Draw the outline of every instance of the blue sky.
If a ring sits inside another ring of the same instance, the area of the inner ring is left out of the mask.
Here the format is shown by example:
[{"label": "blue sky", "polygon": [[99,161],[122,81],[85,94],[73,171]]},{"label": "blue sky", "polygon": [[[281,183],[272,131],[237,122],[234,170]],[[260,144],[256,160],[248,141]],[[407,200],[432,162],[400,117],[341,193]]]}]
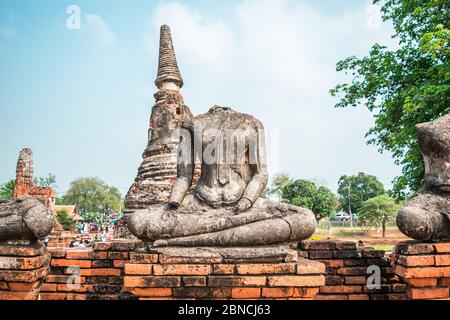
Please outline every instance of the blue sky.
[{"label": "blue sky", "polygon": [[[366,146],[364,135],[373,122],[372,117],[364,108],[343,110],[332,108],[335,101],[327,91],[345,78],[335,72],[335,61],[350,55],[365,55],[375,41],[393,46],[391,26],[380,22],[371,2],[362,0],[306,1],[283,0],[185,1],[116,1],[96,0],[76,1],[0,0],[0,182],[14,177],[17,155],[21,148],[30,147],[34,150],[36,176],[56,174],[59,194],[66,192],[71,181],[80,176],[96,176],[126,192],[134,178],[146,143],[147,129],[155,88],[153,84],[157,65],[159,26],[165,22],[171,26],[179,65],[185,84],[182,91],[186,103],[195,114],[205,112],[214,104],[228,105],[239,111],[253,114],[262,120],[273,138],[269,156],[276,154],[269,172],[288,171],[292,177],[317,179],[335,190],[339,176],[363,171],[377,176],[389,187],[391,181],[400,171],[388,154],[379,154],[374,146]],[[81,11],[81,30],[67,30],[68,5],[77,5]]]}]

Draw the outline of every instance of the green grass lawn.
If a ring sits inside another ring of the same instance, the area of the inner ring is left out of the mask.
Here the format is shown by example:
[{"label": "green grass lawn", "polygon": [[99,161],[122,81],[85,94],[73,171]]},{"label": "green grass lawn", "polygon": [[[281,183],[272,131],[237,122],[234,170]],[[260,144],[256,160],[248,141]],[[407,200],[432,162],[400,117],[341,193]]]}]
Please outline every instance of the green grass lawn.
[{"label": "green grass lawn", "polygon": [[383,250],[387,252],[391,252],[393,248],[393,245],[389,244],[390,245],[382,244],[378,244],[380,245],[374,244],[376,245],[371,245],[369,246],[373,247],[378,250]]}]

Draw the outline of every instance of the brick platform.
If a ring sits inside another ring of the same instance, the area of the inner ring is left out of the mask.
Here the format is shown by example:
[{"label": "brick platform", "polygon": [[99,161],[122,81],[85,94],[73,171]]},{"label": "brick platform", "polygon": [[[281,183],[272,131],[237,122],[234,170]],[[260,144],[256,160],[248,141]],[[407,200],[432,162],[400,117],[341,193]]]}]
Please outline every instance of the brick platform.
[{"label": "brick platform", "polygon": [[[320,293],[316,296],[315,300],[404,300],[406,287],[394,273],[393,267],[391,269],[389,259],[385,256],[385,252],[381,250],[374,250],[370,248],[357,248],[356,243],[351,241],[343,241],[331,240],[317,241],[307,240],[299,243],[299,254],[306,258],[324,263],[326,267],[325,285],[320,288]],[[369,266],[376,266],[380,267],[381,275],[381,285],[379,289],[369,289],[367,286],[367,278],[373,274],[367,270]]]},{"label": "brick platform", "polygon": [[51,271],[41,289],[41,300],[110,300],[133,299],[132,295],[122,292],[124,272],[123,271],[125,263],[129,260],[130,254],[139,244],[132,241],[113,241],[105,243],[95,243],[93,248],[81,249],[49,249],[52,256],[51,265]]},{"label": "brick platform", "polygon": [[38,300],[41,285],[49,271],[48,265],[50,260],[50,257],[45,247],[40,243],[36,241],[22,240],[16,241],[0,241],[0,300]]},{"label": "brick platform", "polygon": [[395,251],[391,258],[392,263],[395,268],[395,273],[404,280],[407,285],[407,295],[408,299],[442,299],[449,300],[450,296],[449,290],[450,286],[450,243],[422,243],[415,241],[410,241],[397,244]]},{"label": "brick platform", "polygon": [[130,252],[130,262],[125,264],[124,292],[130,293],[141,300],[158,299],[289,299],[312,300],[324,283],[325,266],[321,263],[299,258],[294,250],[267,247],[263,248],[164,248],[147,252]]}]

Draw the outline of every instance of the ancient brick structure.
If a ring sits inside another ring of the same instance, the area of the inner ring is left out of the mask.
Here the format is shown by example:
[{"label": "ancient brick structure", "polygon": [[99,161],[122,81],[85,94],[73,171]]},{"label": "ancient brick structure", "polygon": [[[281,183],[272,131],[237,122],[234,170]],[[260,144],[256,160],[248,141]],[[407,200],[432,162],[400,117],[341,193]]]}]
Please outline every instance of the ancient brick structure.
[{"label": "ancient brick structure", "polygon": [[180,90],[183,84],[176,60],[169,27],[162,25],[161,30],[158,74],[155,83],[159,90],[154,95],[156,102],[152,109],[148,133],[148,144],[142,155],[143,160],[138,169],[137,177],[127,193],[125,200],[126,209],[141,209],[153,204],[167,203],[172,186],[175,181],[177,170],[177,147],[180,139],[178,129],[181,125],[181,121],[187,114],[191,115],[189,108],[185,105]]},{"label": "ancient brick structure", "polygon": [[32,150],[28,148],[23,148],[20,152],[16,168],[16,177],[13,198],[15,200],[19,197],[27,194],[32,196],[38,199],[46,205],[50,209],[54,210],[56,197],[54,190],[51,188],[44,188],[36,187],[34,183],[33,176],[33,154]]},{"label": "ancient brick structure", "polygon": [[[103,243],[95,243],[94,248],[52,250],[51,272],[41,290],[41,300],[65,300],[178,299],[189,298],[204,299],[213,298],[236,299],[254,298],[263,299],[300,299],[311,300],[319,291],[319,287],[325,283],[323,274],[325,269],[323,264],[298,257],[295,250],[280,249],[279,247],[267,248],[263,251],[254,248],[219,252],[204,249],[170,248],[143,252],[142,242],[124,241],[114,241]],[[73,279],[75,274],[79,274],[79,285],[74,285]]]},{"label": "ancient brick structure", "polygon": [[[32,150],[28,148],[25,148],[20,151],[16,169],[16,176],[14,192],[14,200],[23,195],[29,195],[41,201],[46,206],[54,211],[55,209],[56,196],[54,190],[48,187],[36,187],[34,183],[34,178],[33,154]],[[52,248],[61,247],[68,247],[71,241],[75,237],[68,232],[65,232],[55,216],[54,227],[49,237],[49,241],[48,246]]]},{"label": "ancient brick structure", "polygon": [[[40,300],[94,300],[165,299],[282,299],[323,300],[393,300],[416,299],[449,299],[450,275],[450,243],[428,243],[408,242],[397,244],[394,255],[386,256],[383,251],[366,248],[357,248],[355,243],[350,241],[302,241],[296,251],[278,247],[229,249],[193,248],[172,248],[144,249],[143,242],[126,240],[101,243],[95,243],[94,248],[80,249],[51,249],[51,270],[41,287]],[[45,249],[38,242],[28,245],[12,241],[0,243],[0,299],[37,299],[39,283],[46,274]],[[367,288],[367,279],[372,273],[367,271],[369,266],[379,266],[381,270],[381,286],[377,289]]]},{"label": "ancient brick structure", "polygon": [[[393,269],[391,268],[389,258],[385,257],[385,252],[381,250],[375,250],[368,248],[357,248],[356,243],[352,241],[338,241],[332,240],[316,241],[306,240],[299,244],[300,255],[310,259],[324,263],[326,267],[326,276],[325,286],[320,287],[320,292],[316,299],[319,300],[404,300],[406,287],[394,273]],[[368,277],[373,274],[368,269],[369,266],[376,266],[380,267],[381,275],[381,286],[378,288],[368,288],[367,283]]]},{"label": "ancient brick structure", "polygon": [[395,269],[395,274],[399,276],[407,285],[407,289],[406,293],[408,299],[439,299],[450,300],[450,295],[449,291],[450,285],[450,242],[432,243],[423,243],[415,241],[409,241],[397,244],[394,253],[391,257],[391,262]]},{"label": "ancient brick structure", "polygon": [[203,299],[219,298],[224,299],[287,299],[312,300],[326,280],[323,275],[325,268],[323,264],[298,257],[294,250],[282,250],[278,247],[267,248],[238,248],[215,250],[208,248],[169,248],[154,250],[149,253],[132,252],[130,262],[125,265],[124,291],[129,292],[141,300],[162,299],[184,299],[188,298]]},{"label": "ancient brick structure", "polygon": [[9,240],[0,242],[0,300],[34,300],[38,299],[41,285],[49,271],[48,265],[50,258],[45,247],[38,240]]},{"label": "ancient brick structure", "polygon": [[131,241],[113,241],[104,243],[99,242],[94,244],[94,248],[78,249],[48,249],[52,256],[51,264],[51,271],[41,289],[40,300],[108,300],[133,299],[133,296],[123,291],[124,266],[129,260],[135,248],[139,246],[138,243]]}]

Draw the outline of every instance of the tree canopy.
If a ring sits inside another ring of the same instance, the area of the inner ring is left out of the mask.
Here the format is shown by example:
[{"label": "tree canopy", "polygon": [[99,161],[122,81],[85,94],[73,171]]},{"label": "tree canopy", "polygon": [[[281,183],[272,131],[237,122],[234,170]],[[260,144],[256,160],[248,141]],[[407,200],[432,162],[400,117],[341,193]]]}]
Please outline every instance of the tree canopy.
[{"label": "tree canopy", "polygon": [[359,58],[353,56],[338,62],[336,69],[352,76],[351,82],[338,85],[330,91],[332,95],[340,98],[335,107],[344,107],[364,105],[374,113],[375,125],[365,134],[369,144],[377,145],[380,152],[391,151],[396,164],[402,165],[402,174],[393,180],[393,196],[404,198],[407,193],[417,191],[423,183],[424,167],[415,130],[416,124],[433,120],[449,112],[450,104],[450,5],[448,0],[375,0],[374,3],[380,3],[383,20],[392,22],[395,32],[394,38],[398,40],[400,46],[395,50],[389,50],[386,46],[374,44],[367,57]]},{"label": "tree canopy", "polygon": [[385,190],[383,184],[374,176],[360,172],[356,175],[348,176],[341,176],[338,182],[338,189],[337,191],[341,208],[344,211],[348,213],[354,213],[358,214],[362,206],[363,202],[371,198],[384,194]]},{"label": "tree canopy", "polygon": [[11,200],[13,199],[13,196],[15,184],[15,180],[12,179],[2,184],[0,184],[0,199]]},{"label": "tree canopy", "polygon": [[56,215],[57,213],[57,218],[63,229],[63,230],[67,231],[71,228],[75,226],[75,222],[72,216],[68,214],[67,210],[65,209],[59,209],[61,210],[57,210]]},{"label": "tree canopy", "polygon": [[55,189],[57,188],[56,181],[56,177],[55,175],[50,173],[47,177],[36,177],[34,180],[34,182],[35,186],[40,187],[47,187]]},{"label": "tree canopy", "polygon": [[80,178],[72,182],[68,191],[62,198],[62,204],[76,204],[82,213],[89,212],[97,212],[106,213],[110,211],[119,211],[122,207],[122,201],[120,192],[116,187],[110,186],[98,178]]},{"label": "tree canopy", "polygon": [[266,187],[264,191],[262,196],[265,198],[269,198],[269,196],[273,195],[281,199],[282,195],[282,187],[292,181],[292,179],[290,178],[288,173],[284,172],[281,172],[274,175],[273,176],[272,181],[270,187]]},{"label": "tree canopy", "polygon": [[394,218],[402,205],[396,202],[393,198],[385,196],[378,196],[367,200],[363,203],[359,212],[358,219],[360,223],[369,227],[382,227],[382,232],[383,238],[385,235],[386,223]]},{"label": "tree canopy", "polygon": [[281,200],[290,204],[307,208],[313,211],[318,219],[329,216],[336,211],[337,205],[338,203],[337,198],[331,190],[324,186],[317,186],[314,182],[303,179],[297,179],[299,180],[294,180],[287,183],[281,188]]}]

